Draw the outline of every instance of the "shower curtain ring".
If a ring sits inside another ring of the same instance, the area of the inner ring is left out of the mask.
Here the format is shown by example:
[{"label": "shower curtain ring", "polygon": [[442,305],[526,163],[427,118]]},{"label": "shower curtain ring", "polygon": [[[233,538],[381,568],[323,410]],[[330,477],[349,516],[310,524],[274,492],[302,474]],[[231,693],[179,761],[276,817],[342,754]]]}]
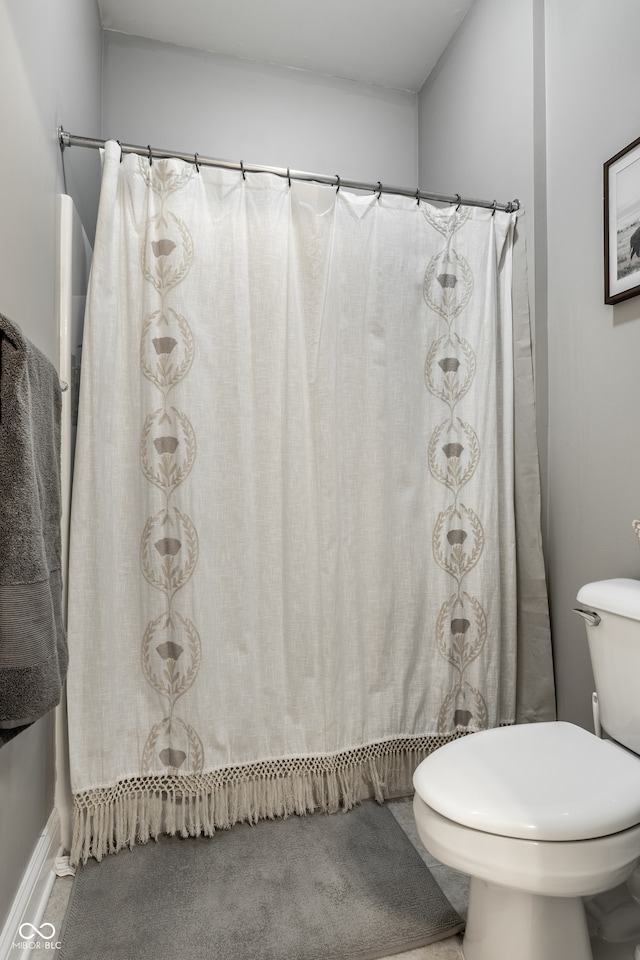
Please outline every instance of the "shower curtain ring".
[{"label": "shower curtain ring", "polygon": [[421,197],[420,198],[420,193],[419,186],[416,190],[416,195],[415,193],[417,205],[419,206]]},{"label": "shower curtain ring", "polygon": [[459,193],[455,195],[457,200],[456,212],[458,212],[462,203],[462,199],[460,194]]},{"label": "shower curtain ring", "polygon": [[151,168],[152,164],[152,152],[151,147],[152,146],[148,145],[148,155],[149,165]]},{"label": "shower curtain ring", "polygon": [[380,200],[381,198],[382,189],[382,185],[380,181],[378,181],[377,199]]},{"label": "shower curtain ring", "polygon": [[241,159],[240,163],[240,167],[242,175],[243,180],[246,180],[246,175],[245,173],[243,161]]},{"label": "shower curtain ring", "polygon": [[123,157],[123,153],[121,143],[118,139],[117,141],[118,145],[121,151],[120,158],[120,163],[122,163]]},{"label": "shower curtain ring", "polygon": [[496,215],[495,214],[497,206],[497,202],[495,199],[492,206],[492,217]]},{"label": "shower curtain ring", "polygon": [[340,176],[336,174],[336,192],[337,194],[340,189],[341,184],[340,180]]},{"label": "shower curtain ring", "polygon": [[290,171],[288,167],[287,170],[287,177],[289,189],[291,186],[291,182]]},{"label": "shower curtain ring", "polygon": [[194,153],[194,162],[197,173],[199,174],[200,171],[200,167],[198,163],[198,153]]}]

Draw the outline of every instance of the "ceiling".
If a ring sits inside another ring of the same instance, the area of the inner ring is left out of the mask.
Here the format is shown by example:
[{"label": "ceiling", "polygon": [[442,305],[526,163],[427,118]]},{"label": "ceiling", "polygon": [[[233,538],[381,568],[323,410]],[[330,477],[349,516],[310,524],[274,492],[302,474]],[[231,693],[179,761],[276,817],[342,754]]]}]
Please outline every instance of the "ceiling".
[{"label": "ceiling", "polygon": [[325,75],[418,92],[449,41],[472,5],[473,0],[267,0],[105,0],[98,0],[103,28],[216,53],[308,70]]}]

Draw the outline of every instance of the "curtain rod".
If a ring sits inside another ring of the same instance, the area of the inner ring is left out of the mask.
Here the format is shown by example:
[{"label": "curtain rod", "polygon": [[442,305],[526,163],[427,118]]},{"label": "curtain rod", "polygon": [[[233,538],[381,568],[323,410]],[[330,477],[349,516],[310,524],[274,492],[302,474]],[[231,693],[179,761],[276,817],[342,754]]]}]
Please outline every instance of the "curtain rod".
[{"label": "curtain rod", "polygon": [[[500,210],[513,213],[521,207],[518,199],[504,203],[467,198],[462,197],[458,194],[451,196],[437,194],[395,186],[344,179],[337,176],[330,176],[287,169],[263,166],[208,157],[130,144],[123,144],[118,141],[122,153],[138,154],[153,159],[179,159],[200,166],[210,166],[242,172],[243,176],[247,173],[269,173],[286,179],[313,182],[352,189],[397,195],[430,201]],[[61,151],[66,147],[77,146],[95,149],[103,148],[106,141],[72,134],[59,127],[58,138]]]}]

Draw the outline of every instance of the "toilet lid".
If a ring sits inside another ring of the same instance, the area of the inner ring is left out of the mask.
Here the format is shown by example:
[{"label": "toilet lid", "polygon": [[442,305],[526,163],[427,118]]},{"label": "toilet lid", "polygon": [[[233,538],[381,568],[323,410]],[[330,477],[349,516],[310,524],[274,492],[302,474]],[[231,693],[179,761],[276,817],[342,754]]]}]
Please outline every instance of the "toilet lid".
[{"label": "toilet lid", "polygon": [[576,840],[602,837],[640,824],[640,758],[570,723],[550,721],[499,728],[470,735],[441,747],[419,765],[412,778],[416,792],[426,804],[448,819],[474,829],[503,836],[536,840]]}]

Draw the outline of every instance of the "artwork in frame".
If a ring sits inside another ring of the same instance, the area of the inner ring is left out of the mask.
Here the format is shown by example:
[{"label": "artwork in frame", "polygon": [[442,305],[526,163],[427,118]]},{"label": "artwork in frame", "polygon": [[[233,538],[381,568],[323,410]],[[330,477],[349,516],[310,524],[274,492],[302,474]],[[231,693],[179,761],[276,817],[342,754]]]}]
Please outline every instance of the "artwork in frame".
[{"label": "artwork in frame", "polygon": [[640,294],[640,137],[604,164],[604,243],[605,303],[614,304]]}]

